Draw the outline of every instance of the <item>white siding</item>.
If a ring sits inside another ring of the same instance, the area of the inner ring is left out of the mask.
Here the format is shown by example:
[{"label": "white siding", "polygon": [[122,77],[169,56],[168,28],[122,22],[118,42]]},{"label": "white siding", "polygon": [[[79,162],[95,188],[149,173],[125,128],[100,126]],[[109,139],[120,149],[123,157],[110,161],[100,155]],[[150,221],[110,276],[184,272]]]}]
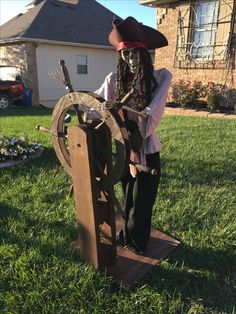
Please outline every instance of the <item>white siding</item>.
[{"label": "white siding", "polygon": [[[111,72],[116,70],[116,52],[113,50],[94,48],[75,47],[45,44],[40,44],[36,50],[39,93],[40,104],[51,107],[53,107],[60,98],[67,93],[64,87],[49,77],[48,71],[56,69],[60,71],[59,61],[64,59],[70,76],[71,82],[75,91],[80,90],[85,90],[94,91],[101,85],[105,77]],[[77,55],[84,55],[88,56],[88,74],[77,74]]]}]

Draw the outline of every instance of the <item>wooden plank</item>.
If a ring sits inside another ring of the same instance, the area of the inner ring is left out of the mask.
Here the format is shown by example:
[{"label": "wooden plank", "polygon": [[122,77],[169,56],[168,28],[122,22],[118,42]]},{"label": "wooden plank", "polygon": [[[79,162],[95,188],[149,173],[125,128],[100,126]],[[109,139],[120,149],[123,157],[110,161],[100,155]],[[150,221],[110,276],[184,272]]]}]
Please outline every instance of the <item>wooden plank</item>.
[{"label": "wooden plank", "polygon": [[[117,283],[121,283],[125,286],[130,287],[141,279],[145,274],[148,271],[155,265],[159,263],[161,259],[165,258],[178,246],[180,242],[172,237],[156,229],[151,229],[151,236],[148,247],[144,254],[145,255],[138,255],[133,252],[126,250],[119,244],[117,244],[117,253],[118,257],[115,265],[106,269],[107,275],[112,276]],[[116,226],[117,240],[118,238],[118,234],[122,226],[122,216],[118,216],[116,220]]]},{"label": "wooden plank", "polygon": [[94,218],[94,207],[96,206],[95,189],[94,164],[91,161],[92,151],[91,140],[92,142],[91,135],[87,129],[83,129],[78,126],[72,126],[68,128],[68,140],[72,170],[72,174],[74,193],[74,197],[76,209],[76,216],[78,227],[78,236],[79,250],[82,257],[97,268],[99,267],[99,253],[97,239],[99,236],[99,231]]},{"label": "wooden plank", "polygon": [[[115,226],[114,207],[110,197],[100,190],[97,178],[95,178],[95,166],[94,159],[96,155],[93,149],[92,131],[84,124],[79,126],[72,126],[68,128],[68,139],[71,162],[74,196],[76,211],[76,217],[78,225],[78,240],[72,243],[73,247],[78,250],[82,258],[96,268],[103,269],[114,264],[116,260],[116,243]],[[107,138],[107,142],[110,147],[110,151],[107,155],[106,165],[107,171],[111,168],[111,144]]]}]

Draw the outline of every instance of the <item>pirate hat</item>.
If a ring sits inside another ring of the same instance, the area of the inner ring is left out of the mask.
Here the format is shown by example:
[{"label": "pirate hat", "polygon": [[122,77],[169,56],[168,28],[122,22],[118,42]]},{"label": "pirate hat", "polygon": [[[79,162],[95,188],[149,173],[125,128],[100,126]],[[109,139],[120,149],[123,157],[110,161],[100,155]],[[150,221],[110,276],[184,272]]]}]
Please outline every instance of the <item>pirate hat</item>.
[{"label": "pirate hat", "polygon": [[132,17],[129,17],[124,20],[114,19],[112,24],[113,28],[109,35],[108,39],[111,44],[115,47],[117,51],[128,48],[135,47],[142,47],[148,49],[154,49],[163,47],[168,45],[168,41],[164,35],[158,31],[150,27],[144,25],[140,23]]}]

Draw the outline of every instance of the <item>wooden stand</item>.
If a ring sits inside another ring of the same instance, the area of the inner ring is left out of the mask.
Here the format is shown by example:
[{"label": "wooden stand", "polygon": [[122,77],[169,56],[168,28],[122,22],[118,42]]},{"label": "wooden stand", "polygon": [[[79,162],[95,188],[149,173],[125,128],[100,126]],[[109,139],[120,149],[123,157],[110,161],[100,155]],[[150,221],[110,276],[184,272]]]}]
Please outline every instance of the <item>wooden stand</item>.
[{"label": "wooden stand", "polygon": [[[138,255],[133,252],[124,249],[118,242],[117,249],[117,260],[115,265],[106,269],[106,273],[114,278],[117,283],[129,287],[133,286],[136,283],[154,266],[159,263],[162,259],[166,258],[179,244],[180,242],[172,237],[156,229],[152,229],[149,243],[147,249],[143,255]],[[118,216],[116,220],[116,226],[117,240],[118,238],[118,234],[121,229],[123,225],[122,217]]]},{"label": "wooden stand", "polygon": [[[108,175],[111,168],[111,135],[105,125],[98,132],[102,132],[102,137],[105,137],[106,147],[102,147],[106,150],[106,159],[101,166],[100,160],[96,160],[96,153],[94,149],[94,138],[91,132],[96,132],[90,129],[88,125],[82,125],[78,126],[72,126],[68,128],[68,139],[71,163],[73,184],[74,196],[76,211],[76,217],[78,225],[78,240],[73,242],[73,246],[77,249],[84,260],[93,265],[94,267],[102,270],[109,266],[114,265],[117,257],[116,250],[115,220],[113,204],[110,199],[109,194],[99,188],[99,182],[100,178],[96,176],[96,172],[101,172],[101,168],[104,168],[105,174]],[[98,167],[95,166],[98,162]]]},{"label": "wooden stand", "polygon": [[[99,180],[103,178],[98,176],[98,172],[108,175],[111,168],[111,135],[105,125],[98,131],[90,128],[86,125],[79,126],[72,126],[67,129],[72,173],[74,196],[76,211],[76,217],[78,225],[78,239],[73,242],[73,247],[77,249],[82,257],[89,263],[99,270],[105,270],[106,274],[112,276],[117,282],[129,287],[142,278],[146,272],[168,255],[179,243],[176,239],[152,228],[151,236],[147,250],[143,256],[134,253],[126,250],[118,244],[118,233],[123,224],[121,217],[118,217],[115,222],[114,206],[110,198],[109,193],[100,188]],[[94,137],[94,132],[102,132],[103,141],[102,145],[106,152],[106,158],[98,159],[96,152],[98,143]]]}]

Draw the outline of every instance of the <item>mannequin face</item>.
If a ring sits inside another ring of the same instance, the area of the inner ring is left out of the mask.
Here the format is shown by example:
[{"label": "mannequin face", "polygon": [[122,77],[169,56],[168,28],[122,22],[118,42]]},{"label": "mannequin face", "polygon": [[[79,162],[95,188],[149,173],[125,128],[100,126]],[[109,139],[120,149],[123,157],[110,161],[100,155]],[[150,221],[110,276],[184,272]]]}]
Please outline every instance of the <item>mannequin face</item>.
[{"label": "mannequin face", "polygon": [[131,72],[134,73],[137,71],[139,64],[139,54],[138,49],[134,47],[135,48],[129,48],[121,50],[121,54],[122,58],[128,65]]}]

